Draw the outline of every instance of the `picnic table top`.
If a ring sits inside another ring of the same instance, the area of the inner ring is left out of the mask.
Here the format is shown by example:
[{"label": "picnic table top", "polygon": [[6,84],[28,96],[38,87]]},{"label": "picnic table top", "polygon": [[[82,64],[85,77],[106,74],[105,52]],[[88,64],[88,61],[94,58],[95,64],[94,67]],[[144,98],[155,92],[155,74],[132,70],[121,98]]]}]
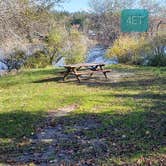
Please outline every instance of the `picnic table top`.
[{"label": "picnic table top", "polygon": [[103,66],[106,64],[100,63],[80,63],[78,64],[66,65],[63,67],[69,68],[73,68],[86,67],[99,66]]}]

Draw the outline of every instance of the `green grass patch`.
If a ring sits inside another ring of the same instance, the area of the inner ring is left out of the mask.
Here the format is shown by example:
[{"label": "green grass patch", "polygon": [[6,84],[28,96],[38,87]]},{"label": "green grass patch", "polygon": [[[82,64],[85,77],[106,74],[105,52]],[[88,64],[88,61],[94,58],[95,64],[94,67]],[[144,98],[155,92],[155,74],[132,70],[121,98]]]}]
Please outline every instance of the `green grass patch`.
[{"label": "green grass patch", "polygon": [[[74,104],[78,107],[72,114],[67,117],[65,133],[75,133],[75,129],[72,126],[82,120],[86,123],[86,119],[95,119],[95,123],[99,125],[97,129],[88,129],[82,132],[88,139],[105,138],[109,143],[113,142],[119,147],[115,148],[112,144],[109,145],[113,155],[111,163],[113,159],[120,163],[124,160],[129,161],[138,156],[150,154],[155,151],[164,154],[165,152],[165,143],[166,135],[165,136],[166,127],[166,68],[144,67],[121,65],[113,65],[108,67],[119,73],[128,72],[133,73],[133,76],[123,77],[117,81],[103,82],[99,84],[83,83],[79,84],[75,81],[71,82],[62,82],[58,72],[60,69],[47,68],[28,71],[22,71],[18,74],[13,76],[0,77],[0,149],[4,151],[5,147],[10,148],[7,142],[18,142],[25,137],[29,137],[36,131],[36,127],[44,118],[48,111],[54,110]],[[121,150],[117,149],[121,146]],[[121,151],[124,147],[125,151]]]}]

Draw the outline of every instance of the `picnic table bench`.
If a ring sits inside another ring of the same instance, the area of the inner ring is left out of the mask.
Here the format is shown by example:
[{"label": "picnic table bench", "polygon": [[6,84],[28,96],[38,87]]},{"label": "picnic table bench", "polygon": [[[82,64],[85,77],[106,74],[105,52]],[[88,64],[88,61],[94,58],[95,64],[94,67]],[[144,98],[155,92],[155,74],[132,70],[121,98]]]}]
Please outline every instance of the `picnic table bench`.
[{"label": "picnic table bench", "polygon": [[96,73],[100,72],[104,74],[102,75],[104,75],[106,79],[108,79],[107,74],[109,72],[111,72],[111,70],[107,70],[102,68],[106,65],[102,63],[81,63],[79,64],[70,65],[66,65],[63,67],[67,70],[61,73],[64,74],[63,80],[65,81],[65,80],[68,75],[74,75],[78,81],[79,83],[80,81],[80,76],[85,75],[89,75],[91,78],[93,74]]}]

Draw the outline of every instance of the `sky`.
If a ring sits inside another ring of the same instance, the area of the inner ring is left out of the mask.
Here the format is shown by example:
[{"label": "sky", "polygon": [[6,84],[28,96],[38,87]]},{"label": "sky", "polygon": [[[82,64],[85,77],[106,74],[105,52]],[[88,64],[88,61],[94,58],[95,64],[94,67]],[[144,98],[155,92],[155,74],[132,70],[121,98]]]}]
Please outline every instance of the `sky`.
[{"label": "sky", "polygon": [[66,0],[68,1],[63,4],[63,8],[59,8],[58,10],[63,10],[71,12],[83,11],[87,11],[89,6],[88,5],[89,0]]}]

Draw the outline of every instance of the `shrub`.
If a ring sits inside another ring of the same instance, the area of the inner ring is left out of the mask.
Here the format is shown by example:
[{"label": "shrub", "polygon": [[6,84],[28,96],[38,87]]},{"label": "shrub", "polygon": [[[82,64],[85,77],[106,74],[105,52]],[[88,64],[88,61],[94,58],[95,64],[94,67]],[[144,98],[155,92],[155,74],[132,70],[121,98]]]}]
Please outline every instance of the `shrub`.
[{"label": "shrub", "polygon": [[73,31],[72,29],[69,35],[67,44],[64,50],[65,63],[67,64],[71,64],[83,62],[84,61],[86,57],[87,45],[87,40],[85,36],[80,32],[79,31],[74,29]]},{"label": "shrub", "polygon": [[5,56],[2,60],[1,58],[1,62],[7,66],[7,69],[9,72],[14,69],[19,70],[22,66],[24,63],[26,59],[26,55],[24,51],[20,50],[14,49],[14,51],[12,51],[9,55]]},{"label": "shrub", "polygon": [[45,54],[45,53],[41,51],[37,51],[37,52],[29,57],[26,61],[24,65],[25,68],[43,68],[49,65],[50,63],[49,64],[49,59]]},{"label": "shrub", "polygon": [[[113,47],[108,50],[107,55],[107,56],[112,57],[113,57],[117,56],[119,61],[119,62],[123,63],[127,63],[140,64],[142,61],[142,57],[139,55],[143,53],[143,48],[147,50],[146,51],[148,54],[151,49],[147,44],[145,38],[143,37],[139,38],[139,39],[133,36],[129,36],[125,35],[127,36],[121,36],[114,42]],[[145,47],[146,45],[146,49]]]},{"label": "shrub", "polygon": [[149,57],[148,61],[148,65],[151,66],[166,66],[166,55],[164,54],[160,54],[162,53]]},{"label": "shrub", "polygon": [[163,62],[164,59],[165,61],[165,54],[164,49],[166,45],[166,35],[162,34],[163,35],[157,35],[151,38],[147,36],[143,35],[141,37],[135,36],[127,36],[129,35],[124,36],[120,36],[114,43],[112,47],[112,48],[109,49],[107,53],[107,56],[112,57],[116,56],[118,59],[120,63],[124,63],[135,64],[139,65],[144,64],[144,63],[146,59],[148,65],[153,64],[154,66],[155,62],[154,64],[155,59],[157,61],[156,63],[157,65],[161,64],[165,64]]}]

